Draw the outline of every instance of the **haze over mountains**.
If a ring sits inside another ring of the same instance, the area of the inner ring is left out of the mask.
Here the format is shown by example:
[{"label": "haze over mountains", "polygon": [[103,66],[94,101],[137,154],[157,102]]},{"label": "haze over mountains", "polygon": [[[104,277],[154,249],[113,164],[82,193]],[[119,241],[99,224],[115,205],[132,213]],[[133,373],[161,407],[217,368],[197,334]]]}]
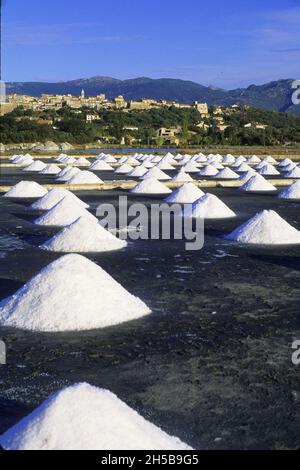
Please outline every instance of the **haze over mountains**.
[{"label": "haze over mountains", "polygon": [[7,93],[28,94],[34,96],[38,96],[43,93],[58,94],[68,94],[79,95],[83,87],[87,96],[92,96],[103,93],[110,99],[120,94],[127,100],[137,100],[143,98],[161,99],[186,103],[190,103],[194,101],[206,102],[210,105],[230,105],[237,104],[254,106],[280,112],[289,112],[300,116],[300,106],[292,105],[291,96],[293,91],[291,87],[293,79],[286,79],[273,81],[263,85],[252,85],[247,88],[242,88],[231,90],[225,90],[213,87],[204,86],[195,82],[170,78],[154,79],[145,77],[123,80],[102,76],[53,83],[37,82],[6,82]]}]

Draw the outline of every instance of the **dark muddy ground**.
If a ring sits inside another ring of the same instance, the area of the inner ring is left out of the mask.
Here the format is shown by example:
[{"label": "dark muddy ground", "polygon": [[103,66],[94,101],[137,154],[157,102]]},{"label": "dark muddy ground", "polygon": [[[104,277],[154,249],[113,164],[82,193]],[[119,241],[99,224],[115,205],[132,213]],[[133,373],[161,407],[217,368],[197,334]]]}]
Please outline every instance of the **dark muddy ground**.
[{"label": "dark muddy ground", "polygon": [[[291,360],[293,339],[300,339],[300,247],[267,248],[263,247],[246,248],[224,240],[222,236],[258,211],[268,207],[273,209],[300,230],[299,204],[281,201],[273,195],[251,195],[228,189],[211,190],[238,213],[238,219],[205,223],[205,245],[201,251],[185,251],[184,241],[133,241],[122,251],[88,256],[115,277],[126,289],[142,298],[151,308],[154,313],[142,319],[106,329],[85,332],[42,334],[0,328],[0,336],[8,344],[7,365],[0,367],[0,434],[62,386],[82,381],[110,389],[140,413],[170,434],[176,435],[197,449],[235,449],[298,448],[300,444],[300,366],[293,365]],[[0,197],[0,299],[10,295],[43,267],[60,255],[39,250],[38,246],[58,229],[34,226],[31,222],[38,214],[28,210],[29,200],[10,201]],[[92,212],[101,201],[117,203],[119,193],[111,191],[103,194],[99,192],[82,192],[77,195],[91,204]],[[16,172],[9,177],[14,180],[20,178]],[[139,197],[138,202],[154,202]]]}]

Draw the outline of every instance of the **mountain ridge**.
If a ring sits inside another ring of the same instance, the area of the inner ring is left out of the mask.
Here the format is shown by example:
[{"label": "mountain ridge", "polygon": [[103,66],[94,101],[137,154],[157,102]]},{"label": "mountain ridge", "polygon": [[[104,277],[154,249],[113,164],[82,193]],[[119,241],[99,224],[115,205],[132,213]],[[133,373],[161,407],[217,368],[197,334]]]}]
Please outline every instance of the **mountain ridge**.
[{"label": "mountain ridge", "polygon": [[293,91],[291,87],[293,79],[286,79],[276,80],[260,85],[253,84],[247,87],[228,90],[212,86],[205,86],[195,82],[187,80],[170,78],[163,78],[155,79],[147,77],[138,77],[131,79],[122,80],[107,76],[98,76],[76,79],[63,82],[6,82],[7,93],[29,94],[36,97],[43,93],[58,94],[68,94],[79,95],[83,87],[87,96],[94,96],[104,92],[109,100],[120,94],[127,100],[138,100],[144,98],[160,99],[185,103],[192,103],[193,101],[206,102],[210,105],[218,105],[229,106],[234,104],[241,105],[248,105],[280,112],[289,112],[300,115],[300,106],[292,105],[291,96]]}]

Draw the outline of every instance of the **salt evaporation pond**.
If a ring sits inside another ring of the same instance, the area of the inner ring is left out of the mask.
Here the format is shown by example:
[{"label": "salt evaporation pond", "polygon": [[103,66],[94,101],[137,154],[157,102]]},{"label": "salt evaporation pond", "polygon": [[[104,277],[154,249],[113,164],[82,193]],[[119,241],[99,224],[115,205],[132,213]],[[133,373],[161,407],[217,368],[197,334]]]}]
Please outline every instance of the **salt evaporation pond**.
[{"label": "salt evaporation pond", "polygon": [[[36,332],[1,326],[1,338],[5,337],[9,350],[9,361],[1,370],[0,412],[0,435],[12,427],[63,386],[87,380],[101,388],[111,390],[133,409],[171,435],[175,435],[194,448],[221,449],[294,448],[300,412],[292,392],[298,389],[299,371],[291,362],[291,345],[299,329],[300,245],[248,245],[247,251],[236,243],[222,239],[223,235],[231,232],[243,222],[264,209],[273,209],[294,228],[300,229],[298,203],[279,199],[271,192],[259,194],[239,192],[234,188],[201,188],[215,195],[237,214],[237,218],[205,221],[205,244],[201,251],[187,252],[181,240],[149,241],[136,240],[123,251],[85,255],[100,266],[130,292],[144,301],[154,313],[135,320],[101,329],[54,333]],[[27,223],[34,219],[27,209],[31,200],[14,201],[0,197],[2,227],[33,245],[8,252],[1,262],[1,300],[11,295],[61,254],[37,249],[58,230]],[[117,205],[119,195],[126,191],[81,191],[74,193],[83,201],[95,208],[101,201]],[[21,168],[3,169],[3,177],[7,174],[14,185],[20,179]],[[34,178],[43,185],[52,179],[28,173],[25,178]],[[127,192],[131,203],[136,202],[135,195]],[[145,195],[143,203],[150,204],[154,201]],[[107,176],[99,173],[102,180]]]},{"label": "salt evaporation pond", "polygon": [[24,170],[21,171],[28,172],[39,172],[45,169],[47,165],[43,162],[39,160],[35,160],[29,165],[22,169]]}]

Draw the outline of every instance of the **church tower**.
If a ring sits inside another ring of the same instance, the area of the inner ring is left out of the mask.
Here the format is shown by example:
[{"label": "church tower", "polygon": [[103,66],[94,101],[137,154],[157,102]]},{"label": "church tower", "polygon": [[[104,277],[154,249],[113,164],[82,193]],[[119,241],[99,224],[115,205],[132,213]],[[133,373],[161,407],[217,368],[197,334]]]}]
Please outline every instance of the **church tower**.
[{"label": "church tower", "polygon": [[81,91],[81,99],[84,99],[85,97],[85,92],[83,88]]}]

